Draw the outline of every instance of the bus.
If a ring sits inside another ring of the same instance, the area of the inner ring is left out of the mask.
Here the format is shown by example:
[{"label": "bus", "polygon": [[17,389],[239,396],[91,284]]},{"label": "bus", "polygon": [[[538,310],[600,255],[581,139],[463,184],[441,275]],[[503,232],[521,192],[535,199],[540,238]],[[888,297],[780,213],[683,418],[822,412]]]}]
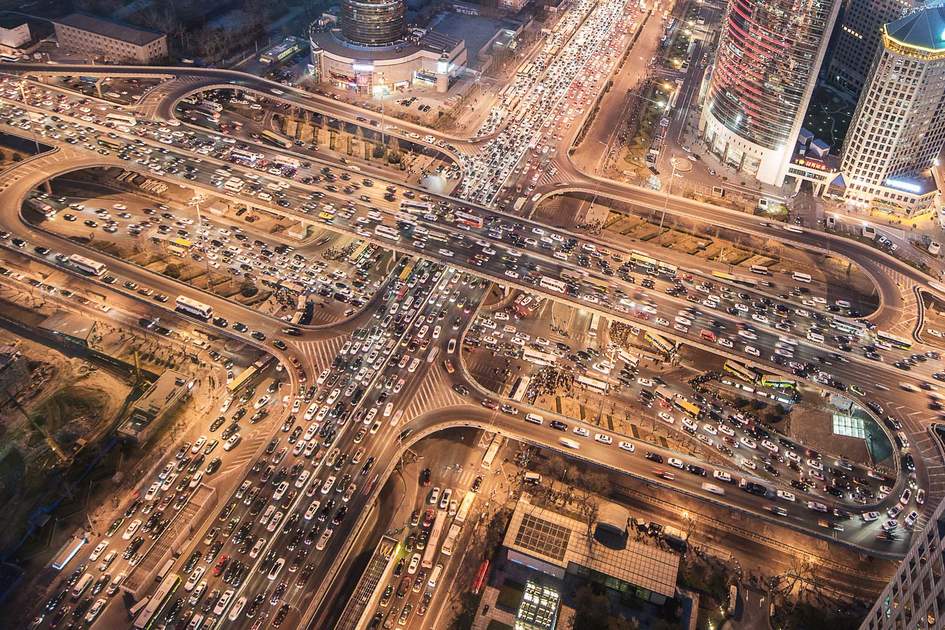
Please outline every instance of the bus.
[{"label": "bus", "polygon": [[490,470],[495,457],[503,441],[503,437],[499,434],[495,434],[491,442],[484,455],[481,463],[481,467],[486,470]]},{"label": "bus", "polygon": [[702,408],[698,405],[689,400],[683,396],[677,395],[672,402],[672,406],[676,409],[685,413],[695,419],[701,417],[703,412]]},{"label": "bus", "polygon": [[539,366],[552,366],[556,364],[557,356],[552,354],[536,350],[527,346],[523,350],[522,359]]},{"label": "bus", "polygon": [[460,503],[458,510],[454,519],[454,523],[461,525],[465,523],[476,497],[476,493],[471,491],[466,493],[463,499]]},{"label": "bus", "polygon": [[255,166],[256,162],[262,157],[262,154],[242,150],[235,148],[230,150],[230,160],[233,162],[249,166]]},{"label": "bus", "polygon": [[484,222],[481,216],[461,211],[457,211],[455,214],[455,222],[466,225],[472,228],[480,229],[484,226]]},{"label": "bus", "polygon": [[190,240],[180,237],[175,237],[171,242],[175,245],[184,249],[188,249],[193,246]]},{"label": "bus", "polygon": [[104,138],[98,140],[99,145],[105,148],[116,152],[121,151],[124,147],[123,145],[113,140]]},{"label": "bus", "polygon": [[103,275],[107,270],[107,266],[102,263],[92,260],[77,254],[73,254],[69,256],[69,263],[78,270],[86,274],[98,277]]},{"label": "bus", "polygon": [[280,155],[276,154],[271,159],[271,163],[276,166],[280,166],[284,168],[290,168],[297,169],[301,167],[301,163],[297,158],[290,156]]},{"label": "bus", "polygon": [[518,69],[517,74],[518,76],[523,77],[530,75],[534,67],[534,63],[526,63]]},{"label": "bus", "polygon": [[414,260],[408,260],[398,277],[400,282],[407,282],[413,272],[415,264]]},{"label": "bus", "polygon": [[740,363],[729,359],[725,361],[723,368],[724,371],[740,379],[750,383],[756,383],[759,379],[759,375],[755,370]]},{"label": "bus", "polygon": [[401,201],[400,208],[401,210],[412,214],[421,213],[429,213],[432,209],[432,204],[428,202],[418,202],[410,200]]},{"label": "bus", "polygon": [[473,594],[478,595],[484,586],[490,565],[490,561],[486,558],[481,564],[477,572],[473,587]]},{"label": "bus", "polygon": [[764,374],[761,379],[761,383],[763,386],[781,389],[796,389],[797,385],[796,379],[781,376],[773,374]]},{"label": "bus", "polygon": [[209,320],[213,313],[213,307],[182,295],[177,297],[176,302],[176,311],[205,320]]},{"label": "bus", "polygon": [[94,582],[94,576],[90,573],[85,573],[78,581],[73,588],[71,595],[72,601],[78,601],[87,588]]},{"label": "bus", "polygon": [[579,375],[574,379],[586,388],[602,394],[606,393],[609,389],[609,383],[583,375]]},{"label": "bus", "polygon": [[676,348],[676,344],[666,339],[659,334],[647,331],[644,336],[644,339],[662,353],[667,354],[671,354],[675,352]]},{"label": "bus", "polygon": [[600,315],[596,313],[592,313],[588,330],[588,336],[592,339],[596,339],[599,325]]},{"label": "bus", "polygon": [[539,281],[539,286],[544,289],[554,291],[563,294],[566,292],[566,286],[562,281],[542,275]]},{"label": "bus", "polygon": [[751,265],[749,270],[752,273],[759,275],[764,275],[766,276],[771,274],[768,268],[760,265]]},{"label": "bus", "polygon": [[742,278],[729,273],[718,271],[713,271],[713,277],[733,283],[745,285],[751,287],[757,286],[757,281],[747,278]]},{"label": "bus", "polygon": [[438,510],[428,538],[427,544],[421,564],[422,568],[427,569],[432,568],[434,560],[437,554],[437,548],[439,544],[439,539],[442,534],[447,514],[446,510]]},{"label": "bus", "polygon": [[856,320],[843,318],[835,316],[830,323],[831,327],[844,334],[855,335],[859,337],[863,337],[868,333],[868,328],[863,322]]},{"label": "bus", "polygon": [[369,241],[361,241],[359,245],[352,252],[348,257],[348,261],[353,264],[357,264],[357,263],[365,253],[369,245]]},{"label": "bus", "polygon": [[276,134],[269,130],[265,130],[261,132],[260,137],[271,144],[286,149],[291,148],[292,144],[289,140]]},{"label": "bus", "polygon": [[116,113],[108,113],[106,116],[106,120],[114,123],[130,127],[137,125],[137,119],[133,116]]},{"label": "bus", "polygon": [[461,525],[454,523],[451,526],[444,541],[441,549],[441,553],[446,556],[451,556],[457,539],[461,531]]},{"label": "bus", "polygon": [[171,595],[175,592],[179,585],[181,580],[179,575],[173,573],[166,576],[148,603],[139,615],[135,618],[133,627],[139,630],[145,630],[152,627],[154,623],[160,616],[162,610],[170,599]]},{"label": "bus", "polygon": [[798,272],[793,272],[792,276],[795,281],[805,283],[811,283],[812,279],[810,275],[806,273]]},{"label": "bus", "polygon": [[513,401],[518,402],[522,401],[530,385],[531,377],[527,375],[518,378],[511,392],[510,397]]},{"label": "bus", "polygon": [[637,250],[631,250],[631,261],[643,267],[649,271],[656,271],[671,276],[675,276],[678,270],[677,266],[660,261]]},{"label": "bus", "polygon": [[876,335],[878,340],[893,347],[894,348],[902,350],[909,350],[912,346],[912,342],[907,339],[889,333],[884,331],[878,331]]},{"label": "bus", "polygon": [[375,227],[375,234],[379,236],[396,242],[400,240],[400,236],[399,232],[388,226],[380,224]]}]

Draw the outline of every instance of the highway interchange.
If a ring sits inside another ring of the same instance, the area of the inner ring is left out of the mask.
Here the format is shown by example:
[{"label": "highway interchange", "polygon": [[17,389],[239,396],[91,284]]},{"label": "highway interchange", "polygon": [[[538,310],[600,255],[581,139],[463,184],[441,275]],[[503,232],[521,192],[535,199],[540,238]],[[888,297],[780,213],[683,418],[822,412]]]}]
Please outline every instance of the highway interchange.
[{"label": "highway interchange", "polygon": [[[571,166],[560,173],[562,181],[537,188],[519,217],[471,201],[490,201],[498,188],[481,187],[460,199],[427,193],[429,211],[402,212],[405,187],[372,170],[374,183],[349,196],[299,179],[318,176],[327,162],[310,158],[311,165],[264,178],[279,182],[288,207],[221,189],[219,168],[247,181],[254,169],[194,150],[201,145],[223,152],[227,144],[209,129],[169,125],[177,100],[195,91],[225,85],[328,113],[356,124],[361,116],[435,139],[468,169],[518,124],[514,114],[472,139],[451,138],[362,111],[232,71],[119,67],[106,70],[111,75],[161,74],[172,78],[148,111],[157,117],[123,129],[104,118],[125,109],[95,101],[92,112],[80,112],[82,96],[8,78],[1,95],[3,124],[13,132],[19,120],[57,150],[12,169],[0,190],[5,203],[0,228],[27,244],[21,251],[55,267],[53,256],[29,253],[38,246],[66,255],[77,253],[106,263],[113,275],[168,295],[188,294],[213,307],[215,316],[249,325],[247,334],[208,325],[213,334],[233,336],[298,367],[284,370],[289,379],[273,392],[269,423],[245,429],[244,443],[224,458],[217,508],[181,551],[181,562],[214,546],[213,527],[222,543],[209,565],[202,556],[193,566],[205,567],[206,591],[233,589],[232,601],[247,597],[232,627],[253,626],[263,614],[273,619],[281,615],[287,627],[318,623],[328,613],[323,604],[346,560],[346,551],[403,449],[425,433],[452,424],[487,428],[527,442],[560,449],[559,435],[548,426],[524,423],[522,408],[515,415],[482,407],[480,399],[496,399],[465,374],[460,343],[485,294],[481,279],[539,294],[715,352],[789,373],[791,368],[771,361],[781,337],[793,339],[799,348],[793,355],[803,377],[842,386],[856,385],[887,408],[902,403],[925,409],[923,383],[933,383],[938,361],[922,361],[906,372],[891,365],[926,347],[881,351],[884,361],[869,360],[856,340],[847,351],[813,342],[806,335],[820,307],[799,304],[797,295],[781,300],[783,278],[769,297],[763,290],[736,287],[754,302],[766,297],[791,313],[791,326],[782,331],[761,311],[752,319],[665,294],[666,278],[653,290],[640,289],[644,275],[630,265],[630,246],[530,221],[527,213],[549,196],[575,191],[625,200],[645,212],[661,209],[802,247],[828,251],[855,262],[876,281],[881,306],[866,318],[885,331],[896,327],[918,288],[942,296],[941,286],[913,268],[866,245],[811,230],[789,231],[753,216],[593,178]],[[283,334],[286,324],[58,237],[39,221],[32,225],[19,210],[27,194],[47,177],[100,165],[116,166],[305,221],[321,228],[361,238],[417,260],[408,292],[400,295],[394,271],[369,304],[342,325],[301,327],[299,338]],[[877,542],[878,523],[865,527],[854,517],[842,531],[821,529],[819,513],[792,506],[788,517],[776,517],[767,508],[776,500],[731,490],[723,503],[881,554],[900,554],[907,541]],[[638,445],[634,454],[586,438],[574,455],[653,481],[654,463],[642,456],[648,445]],[[276,491],[272,484],[259,486],[268,465],[291,481],[275,510],[318,523],[307,542],[290,526],[260,522],[259,496]],[[60,124],[93,138],[107,133],[127,149],[115,153],[64,142],[64,135],[28,120],[25,111],[54,113]],[[423,381],[431,378],[442,384],[444,405],[415,415],[401,414]],[[919,485],[928,491],[927,507],[942,499],[944,487],[930,478],[927,466],[940,468],[937,451],[930,447],[915,458]],[[299,427],[318,426],[308,439],[322,441],[308,456],[282,421],[294,414]],[[667,486],[717,502],[698,476],[678,474]],[[897,503],[907,478],[901,474],[886,499],[867,506],[844,504],[851,512],[881,511]],[[37,77],[45,73],[96,74],[101,67],[12,67],[8,70]],[[240,557],[247,567],[242,577],[212,570],[222,556]],[[913,443],[927,442],[926,426],[906,421],[904,431]],[[326,223],[316,215],[328,204],[353,210]],[[265,380],[245,402],[250,415],[271,381]],[[252,150],[271,162],[280,150],[253,142]],[[522,156],[503,151],[509,160],[493,165],[506,175]],[[96,289],[140,300],[120,283]],[[698,331],[713,329],[732,347],[706,341]],[[151,148],[151,164],[137,164],[130,151]],[[684,331],[673,325],[681,310],[694,307]],[[112,605],[99,619],[121,620],[125,612]],[[322,401],[323,417],[307,416],[312,401]],[[376,354],[370,370],[363,370],[367,343]],[[240,405],[231,402],[224,414],[226,428]],[[382,198],[386,185],[396,186],[396,202]],[[260,540],[265,541],[255,555],[239,549]],[[287,564],[270,580],[270,570],[278,557]],[[565,282],[564,292],[541,280],[542,276]],[[303,516],[314,500],[323,502],[310,519]],[[457,370],[449,375],[441,361],[451,357]],[[481,219],[481,225],[458,218],[460,211]],[[230,500],[247,479],[253,489]],[[119,559],[110,572],[133,570]],[[749,476],[731,461],[730,475]],[[233,518],[238,536],[223,533]],[[438,325],[448,330],[432,340],[432,328]],[[264,593],[263,602],[249,615],[255,597]],[[277,337],[286,342],[285,351],[271,347]],[[155,504],[176,482],[152,496]],[[396,238],[385,237],[378,227],[384,224]],[[527,88],[521,102],[534,107]],[[565,76],[560,87],[566,90],[574,76]],[[130,513],[125,523],[148,518]],[[331,162],[329,168],[340,173],[346,167]],[[142,480],[142,496],[154,480]],[[527,138],[516,139],[524,154]],[[151,309],[171,309],[149,301]]]}]

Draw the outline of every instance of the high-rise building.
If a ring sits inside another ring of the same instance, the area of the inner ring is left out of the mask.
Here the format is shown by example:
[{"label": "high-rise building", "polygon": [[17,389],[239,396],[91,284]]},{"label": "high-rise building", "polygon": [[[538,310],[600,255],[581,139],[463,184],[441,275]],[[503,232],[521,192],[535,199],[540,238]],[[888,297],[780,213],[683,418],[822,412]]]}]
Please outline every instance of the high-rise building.
[{"label": "high-rise building", "polygon": [[894,21],[921,4],[923,0],[847,0],[836,32],[833,51],[828,72],[830,81],[843,87],[858,95],[864,85],[877,50],[881,43],[881,33],[883,25]]},{"label": "high-rise building", "polygon": [[859,205],[871,205],[892,211],[910,214],[926,209],[934,200],[936,185],[930,169],[935,166],[945,143],[945,8],[935,7],[920,10],[883,26],[880,47],[875,56],[869,76],[860,96],[845,142],[840,168],[845,181],[847,200]]},{"label": "high-rise building", "polygon": [[341,30],[345,39],[355,44],[367,46],[388,46],[404,38],[406,26],[404,0],[343,0],[341,8]]},{"label": "high-rise building", "polygon": [[729,0],[723,20],[721,37],[705,94],[700,121],[700,131],[712,151],[726,163],[765,183],[779,185],[783,182],[838,11],[840,0]]},{"label": "high-rise building", "polygon": [[913,545],[902,561],[896,573],[885,588],[862,624],[859,630],[941,629],[945,623],[945,564],[942,559],[945,546],[945,500],[934,511],[927,525],[913,534]]}]

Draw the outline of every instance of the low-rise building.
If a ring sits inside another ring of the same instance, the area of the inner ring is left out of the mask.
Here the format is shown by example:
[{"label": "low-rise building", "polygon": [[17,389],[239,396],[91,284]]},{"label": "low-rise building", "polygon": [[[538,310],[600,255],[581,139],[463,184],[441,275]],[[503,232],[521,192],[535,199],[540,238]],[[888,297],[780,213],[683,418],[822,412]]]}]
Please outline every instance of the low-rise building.
[{"label": "low-rise building", "polygon": [[167,38],[166,34],[140,28],[82,13],[74,13],[52,21],[60,48],[113,62],[127,62],[147,64],[168,56]]},{"label": "low-rise building", "polygon": [[118,435],[142,443],[147,442],[153,434],[161,419],[180,402],[184,399],[193,386],[193,381],[184,374],[171,370],[165,370],[132,407],[128,419],[118,428]]},{"label": "low-rise building", "polygon": [[7,50],[20,49],[30,43],[32,36],[29,24],[25,18],[14,16],[5,15],[0,18],[0,46]]},{"label": "low-rise building", "polygon": [[557,512],[546,510],[531,504],[526,493],[517,503],[503,541],[507,559],[560,580],[567,574],[573,574],[622,592],[632,592],[642,599],[660,605],[675,596],[679,559],[678,554],[633,540],[625,535],[614,535],[619,528],[598,522],[593,529],[587,523]]}]

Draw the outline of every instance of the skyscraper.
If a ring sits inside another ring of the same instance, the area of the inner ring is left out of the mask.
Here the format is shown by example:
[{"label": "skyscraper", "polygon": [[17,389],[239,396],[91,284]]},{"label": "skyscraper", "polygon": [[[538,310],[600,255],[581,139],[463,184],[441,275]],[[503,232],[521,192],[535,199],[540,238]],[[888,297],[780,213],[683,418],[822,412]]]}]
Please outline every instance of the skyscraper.
[{"label": "skyscraper", "polygon": [[341,28],[344,38],[352,43],[367,46],[386,46],[394,43],[403,38],[406,26],[404,0],[343,0],[341,8]]},{"label": "skyscraper", "polygon": [[840,0],[729,0],[722,26],[722,31],[701,114],[700,131],[712,150],[725,162],[765,183],[780,185],[783,181],[825,52],[828,39],[837,15]]},{"label": "skyscraper", "polygon": [[908,214],[925,209],[932,201],[936,188],[928,171],[935,163],[945,144],[945,8],[935,7],[920,10],[884,26],[881,35],[881,46],[876,55],[866,84],[863,89],[845,142],[840,169],[845,179],[847,199],[864,205],[869,204]]},{"label": "skyscraper", "polygon": [[945,500],[934,511],[927,525],[913,534],[913,545],[902,561],[898,569],[861,625],[859,630],[939,629],[945,624],[945,566],[942,560],[945,540]]},{"label": "skyscraper", "polygon": [[857,95],[864,85],[877,49],[881,43],[881,31],[884,24],[894,21],[917,6],[924,3],[920,0],[847,0],[835,39],[834,49],[829,68],[829,79]]}]

